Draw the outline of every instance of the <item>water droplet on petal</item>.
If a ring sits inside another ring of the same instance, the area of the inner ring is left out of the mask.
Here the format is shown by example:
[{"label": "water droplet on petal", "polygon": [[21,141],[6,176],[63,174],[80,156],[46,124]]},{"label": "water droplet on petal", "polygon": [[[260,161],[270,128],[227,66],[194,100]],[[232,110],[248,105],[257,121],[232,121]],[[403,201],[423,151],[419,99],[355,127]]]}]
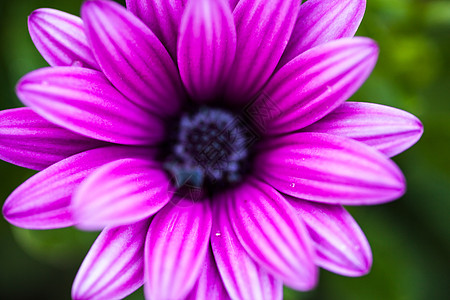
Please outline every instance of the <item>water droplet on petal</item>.
[{"label": "water droplet on petal", "polygon": [[216,232],[215,235],[216,237],[220,237],[221,235],[221,233],[220,232]]},{"label": "water droplet on petal", "polygon": [[295,187],[295,183],[290,183],[290,187],[294,188]]},{"label": "water droplet on petal", "polygon": [[344,244],[340,244],[338,247],[338,248],[340,251],[345,252],[347,250],[347,246]]},{"label": "water droplet on petal", "polygon": [[71,66],[76,67],[82,67],[83,65],[84,64],[80,61],[76,60],[72,62]]}]

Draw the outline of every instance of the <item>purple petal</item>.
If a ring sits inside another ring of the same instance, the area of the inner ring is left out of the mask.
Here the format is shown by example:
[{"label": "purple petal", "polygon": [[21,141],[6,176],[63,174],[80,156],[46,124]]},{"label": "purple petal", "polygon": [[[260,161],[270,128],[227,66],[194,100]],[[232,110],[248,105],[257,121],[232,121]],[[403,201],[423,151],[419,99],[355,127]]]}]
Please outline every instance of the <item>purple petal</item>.
[{"label": "purple petal", "polygon": [[211,243],[216,263],[220,274],[226,289],[230,297],[234,299],[263,300],[282,299],[283,292],[282,289],[283,285],[281,280],[275,278],[259,266],[248,254],[239,241],[233,229],[227,207],[227,202],[233,199],[227,194],[219,194],[212,200],[215,205],[214,214],[214,220],[212,228]]},{"label": "purple petal", "polygon": [[80,268],[75,279],[72,289],[72,298],[77,300],[100,299],[106,299],[111,300],[124,298],[144,284],[144,249],[145,239],[149,226],[149,220],[145,220],[132,225],[113,228],[103,230],[89,251]]},{"label": "purple petal", "polygon": [[77,227],[87,230],[97,230],[106,227],[112,227],[130,224],[151,216],[161,209],[171,199],[168,189],[170,185],[168,177],[160,165],[147,159],[128,158],[109,163],[99,168],[86,178],[78,188],[73,197],[72,202],[73,217],[77,222]]},{"label": "purple petal", "polygon": [[363,17],[366,5],[366,0],[310,0],[301,5],[293,32],[279,65],[280,66],[284,65],[292,59],[303,52],[314,47],[328,42],[334,40],[349,37],[353,37],[357,30]]},{"label": "purple petal", "polygon": [[234,9],[237,5],[240,0],[228,0],[229,3],[232,10],[234,10]]},{"label": "purple petal", "polygon": [[352,217],[342,206],[334,205],[320,204],[293,198],[287,196],[290,203],[304,222],[314,243],[316,254],[315,263],[321,267],[344,276],[362,276],[369,272],[372,262],[372,253],[368,242],[364,234],[356,222]]},{"label": "purple petal", "polygon": [[3,214],[10,223],[16,226],[31,229],[49,229],[67,227],[75,224],[69,207],[72,194],[85,177],[98,167],[102,165],[118,159],[129,157],[138,157],[150,155],[149,150],[136,148],[114,146],[96,149],[87,151],[68,158],[59,162],[40,172],[29,179],[16,189],[7,199],[3,207]]},{"label": "purple petal", "polygon": [[24,167],[36,170],[41,170],[61,160],[78,153],[91,149],[105,145],[103,142],[97,141],[74,133],[51,123],[44,119],[28,108],[19,108],[6,110],[0,112],[0,159]]},{"label": "purple petal", "polygon": [[86,32],[96,58],[102,70],[115,87],[133,102],[157,114],[164,116],[174,115],[178,111],[185,96],[176,66],[164,47],[153,33],[137,18],[120,5],[112,1],[91,0],[84,3],[82,10],[82,17],[85,22]]},{"label": "purple petal", "polygon": [[315,132],[319,132],[348,137],[357,140],[375,148],[390,157],[394,156],[404,151],[416,143],[422,135],[423,131],[423,127],[420,121],[410,113],[394,108],[382,105],[367,103],[349,102],[343,104],[325,117],[317,122],[303,129],[303,131]]},{"label": "purple petal", "polygon": [[378,48],[374,41],[367,38],[342,39],[318,46],[298,56],[288,64],[279,70],[264,89],[262,93],[272,102],[281,113],[277,115],[268,114],[261,117],[261,125],[268,134],[280,134],[297,130],[313,123],[328,114],[351,96],[364,82],[371,72],[376,62],[378,54]]},{"label": "purple petal", "polygon": [[197,282],[192,290],[186,299],[189,300],[220,300],[231,299],[228,294],[224,286],[212,254],[211,251],[208,251],[203,267]]},{"label": "purple petal", "polygon": [[227,101],[241,104],[249,102],[256,93],[266,82],[272,74],[287,44],[294,25],[299,7],[299,2],[295,0],[240,0],[233,12],[234,16],[237,34],[237,45],[236,56],[232,70],[230,74],[227,91]]},{"label": "purple petal", "polygon": [[60,11],[53,9],[43,8],[34,11],[29,17],[28,22],[29,33],[37,49],[48,63],[52,66],[75,66],[98,69],[98,65],[88,44],[84,30],[84,26],[82,21],[79,17]]},{"label": "purple petal", "polygon": [[279,138],[275,138],[266,142],[263,147],[266,151],[257,156],[255,163],[256,169],[254,174],[259,174],[262,178],[278,190],[292,196],[308,200],[332,204],[353,205],[368,205],[377,204],[393,200],[403,195],[405,191],[405,180],[400,170],[393,162],[380,152],[364,144],[347,138],[320,133],[296,133]]},{"label": "purple petal", "polygon": [[127,8],[145,23],[158,38],[166,48],[173,58],[176,58],[177,41],[180,23],[184,9],[188,0],[154,0],[150,1],[134,0],[126,0]]},{"label": "purple petal", "polygon": [[297,290],[311,290],[317,282],[317,270],[313,262],[313,248],[306,227],[299,219],[295,217],[295,213],[286,200],[273,188],[256,180],[249,180],[247,184],[242,184],[239,188],[233,191],[233,199],[227,202],[232,225],[242,245],[252,258],[272,274],[282,279],[283,283]]},{"label": "purple petal", "polygon": [[17,93],[22,102],[51,122],[83,135],[96,139],[120,144],[147,145],[155,144],[164,138],[164,126],[161,120],[131,103],[114,88],[100,72],[88,69],[72,67],[59,67],[57,68],[46,68],[34,71],[24,76],[17,86]]},{"label": "purple petal", "polygon": [[182,80],[188,91],[194,100],[204,102],[210,100],[214,100],[218,93],[222,92],[223,85],[233,64],[236,48],[236,33],[233,16],[228,3],[222,0],[198,0],[190,2],[186,9],[181,22],[180,35],[178,45],[178,63]]},{"label": "purple petal", "polygon": [[146,278],[145,293],[149,299],[181,299],[189,293],[195,284],[201,272],[208,248],[211,229],[211,210],[208,198],[189,205],[170,203],[157,214],[152,222],[146,241],[145,258],[145,274]]}]

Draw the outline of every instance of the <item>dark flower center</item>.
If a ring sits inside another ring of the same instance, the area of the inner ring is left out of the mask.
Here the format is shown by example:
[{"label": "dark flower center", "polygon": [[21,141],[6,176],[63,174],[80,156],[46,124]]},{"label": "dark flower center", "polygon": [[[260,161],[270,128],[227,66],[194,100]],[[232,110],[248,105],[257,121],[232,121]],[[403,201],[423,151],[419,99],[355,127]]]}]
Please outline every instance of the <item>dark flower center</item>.
[{"label": "dark flower center", "polygon": [[180,119],[178,125],[172,132],[172,139],[169,146],[170,154],[166,156],[165,169],[170,173],[177,188],[188,186],[204,189],[226,187],[239,182],[248,169],[249,146],[251,139],[251,131],[244,119],[225,110],[216,108],[202,107],[194,113],[186,113]]}]

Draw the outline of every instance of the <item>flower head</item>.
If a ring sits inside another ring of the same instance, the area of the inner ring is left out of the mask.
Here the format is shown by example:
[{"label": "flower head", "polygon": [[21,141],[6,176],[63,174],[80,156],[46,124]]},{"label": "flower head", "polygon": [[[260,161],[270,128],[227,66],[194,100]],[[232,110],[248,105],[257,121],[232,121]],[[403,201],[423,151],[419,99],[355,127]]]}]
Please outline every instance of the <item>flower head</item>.
[{"label": "flower head", "polygon": [[25,75],[17,85],[17,95],[27,107],[0,112],[0,159],[40,171],[16,189],[5,202],[2,214],[13,225],[33,229],[46,229],[76,226],[81,229],[102,231],[83,262],[74,282],[72,293],[74,299],[122,299],[144,284],[148,299],[281,299],[283,284],[298,290],[311,290],[317,283],[318,266],[345,276],[359,276],[368,273],[372,262],[370,247],[362,231],[342,205],[366,205],[383,203],[400,197],[405,192],[405,181],[400,169],[388,158],[408,149],[422,134],[421,122],[409,113],[381,105],[346,101],[367,79],[377,60],[378,46],[368,38],[354,37],[365,10],[365,0],[310,0],[303,4],[296,0],[127,0],[127,9],[112,1],[90,0],[83,4],[80,18],[52,9],[38,9],[29,18],[30,34],[37,48],[51,66]]}]

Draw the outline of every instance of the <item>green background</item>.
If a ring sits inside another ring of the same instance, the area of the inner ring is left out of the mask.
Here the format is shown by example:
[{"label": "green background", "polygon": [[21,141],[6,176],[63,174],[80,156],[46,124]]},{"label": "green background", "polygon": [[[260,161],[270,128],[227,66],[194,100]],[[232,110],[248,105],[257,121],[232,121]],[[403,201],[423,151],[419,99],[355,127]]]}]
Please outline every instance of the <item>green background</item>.
[{"label": "green background", "polygon": [[[369,207],[353,207],[349,209],[364,231],[372,247],[374,259],[374,264],[370,274],[361,278],[349,278],[338,276],[322,270],[318,288],[312,292],[300,293],[285,289],[285,299],[393,299],[448,299],[449,291],[450,215],[450,12],[450,1],[402,0],[369,0],[365,17],[357,35],[367,36],[377,40],[381,49],[379,61],[375,70],[364,86],[353,96],[352,100],[376,102],[404,109],[418,116],[424,124],[425,132],[420,142],[413,148],[394,158],[404,172],[408,182],[408,191],[404,197],[392,203]],[[31,231],[15,228],[0,217],[0,299],[69,299],[72,282],[78,268],[96,235],[71,229],[47,231]],[[40,7],[52,7],[78,15],[82,0],[13,0],[0,2],[0,109],[21,106],[14,93],[14,86],[18,79],[29,71],[47,65],[33,45],[27,31],[27,16],[31,11]],[[0,161],[0,204],[22,182],[34,173]],[[138,291],[129,299],[142,299],[142,291]]]}]

